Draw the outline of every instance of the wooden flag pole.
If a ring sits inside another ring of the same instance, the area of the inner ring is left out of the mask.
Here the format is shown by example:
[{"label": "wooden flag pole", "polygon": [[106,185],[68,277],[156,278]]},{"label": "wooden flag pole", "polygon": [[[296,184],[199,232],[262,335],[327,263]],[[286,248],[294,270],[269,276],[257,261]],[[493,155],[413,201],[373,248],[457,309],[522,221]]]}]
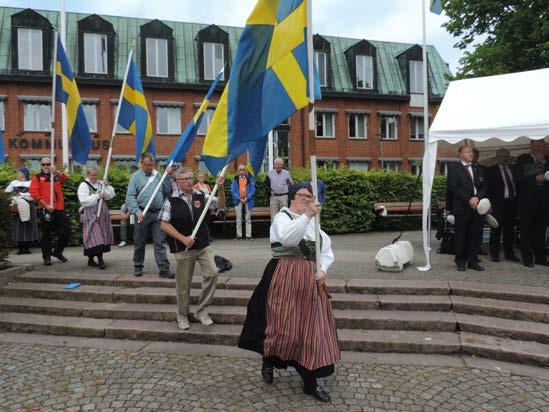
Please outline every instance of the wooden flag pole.
[{"label": "wooden flag pole", "polygon": [[52,87],[51,110],[51,138],[50,157],[51,155],[50,163],[51,161],[50,170],[50,208],[54,208],[54,175],[51,171],[51,168],[54,164],[55,150],[54,152],[55,134],[55,127],[56,87],[56,78],[57,58],[58,38],[57,31],[53,30],[54,37],[54,52],[52,62],[53,60],[52,77]]},{"label": "wooden flag pole", "polygon": [[[113,144],[116,133],[116,128],[118,121],[121,106],[123,97],[123,93],[127,82],[127,78],[131,62],[133,51],[135,46],[135,42],[132,42],[132,44],[129,55],[127,65],[119,98],[113,126],[111,136],[108,152],[103,181],[107,180],[108,176],[108,172],[110,165],[112,156]],[[103,199],[100,199],[97,214],[98,219],[101,213]]]}]

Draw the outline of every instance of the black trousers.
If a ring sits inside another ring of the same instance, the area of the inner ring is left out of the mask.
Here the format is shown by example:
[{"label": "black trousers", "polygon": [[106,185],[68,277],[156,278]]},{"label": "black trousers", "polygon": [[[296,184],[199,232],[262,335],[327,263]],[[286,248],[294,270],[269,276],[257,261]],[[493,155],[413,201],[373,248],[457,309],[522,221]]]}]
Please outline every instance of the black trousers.
[{"label": "black trousers", "polygon": [[492,257],[499,257],[500,251],[502,233],[503,235],[503,244],[504,254],[506,258],[514,256],[513,244],[514,238],[514,227],[516,211],[516,200],[505,199],[503,205],[492,213],[500,225],[496,229],[492,228],[490,234],[490,253]]},{"label": "black trousers", "polygon": [[542,263],[546,262],[545,249],[545,234],[549,218],[546,206],[541,202],[534,208],[519,208],[520,226],[520,246],[521,256],[524,264],[528,264],[533,262],[535,257],[536,263]]},{"label": "black trousers", "polygon": [[458,264],[476,264],[478,260],[478,253],[480,246],[483,225],[481,216],[475,211],[472,210],[463,215],[455,215],[455,262]]},{"label": "black trousers", "polygon": [[[43,258],[48,258],[54,253],[56,254],[61,253],[70,241],[71,231],[69,218],[64,211],[54,211],[47,214],[41,209],[38,213],[42,235],[41,245]],[[52,252],[52,239],[54,234],[56,235],[57,239],[56,246]]]}]

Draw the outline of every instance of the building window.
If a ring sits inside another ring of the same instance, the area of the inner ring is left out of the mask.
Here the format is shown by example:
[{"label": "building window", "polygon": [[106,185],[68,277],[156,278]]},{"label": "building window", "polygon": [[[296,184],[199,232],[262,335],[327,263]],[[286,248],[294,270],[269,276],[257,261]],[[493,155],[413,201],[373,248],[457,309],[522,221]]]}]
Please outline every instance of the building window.
[{"label": "building window", "polygon": [[106,74],[108,71],[107,39],[107,35],[103,34],[89,33],[84,33],[84,70],[86,73],[99,74]]},{"label": "building window", "polygon": [[446,176],[448,175],[449,168],[454,164],[457,162],[455,161],[440,161],[440,174]]},{"label": "building window", "polygon": [[21,70],[43,70],[43,64],[42,60],[43,54],[42,30],[25,28],[18,28],[18,68]]},{"label": "building window", "polygon": [[373,60],[372,56],[358,55],[356,57],[356,74],[357,88],[362,89],[373,89]]},{"label": "building window", "polygon": [[[118,133],[125,134],[129,134],[131,133],[117,122],[115,132]],[[118,103],[114,103],[113,106],[114,111],[114,115],[116,118],[117,106],[118,108]]]},{"label": "building window", "polygon": [[204,113],[203,117],[197,132],[198,135],[206,135],[212,120],[215,110],[214,108],[208,108]]},{"label": "building window", "polygon": [[409,63],[410,93],[423,93],[423,73],[422,75],[423,69],[423,61],[410,60]]},{"label": "building window", "polygon": [[24,131],[49,131],[51,127],[51,110],[50,103],[24,103]]},{"label": "building window", "polygon": [[414,117],[410,117],[410,139],[415,140],[424,140],[424,121],[423,117],[417,116],[412,116]]},{"label": "building window", "polygon": [[160,134],[172,134],[172,135],[181,133],[181,109],[178,107],[157,107],[157,133]]},{"label": "building window", "polygon": [[335,138],[334,128],[335,130],[335,114],[327,112],[316,112],[316,137]]},{"label": "building window", "polygon": [[368,171],[369,169],[370,163],[369,161],[355,160],[351,160],[353,161],[348,161],[348,167],[350,170],[363,171]]},{"label": "building window", "polygon": [[196,161],[198,162],[197,169],[200,172],[205,173],[209,173],[209,171],[204,161],[203,161],[199,159]]},{"label": "building window", "polygon": [[339,164],[339,160],[318,160],[317,163],[318,167],[323,169],[325,171],[336,170]]},{"label": "building window", "polygon": [[0,100],[0,130],[5,131],[5,105],[4,100]]},{"label": "building window", "polygon": [[327,85],[327,54],[323,52],[315,52],[315,62],[317,67],[319,78],[320,86],[322,87],[326,87]]},{"label": "building window", "polygon": [[367,139],[367,128],[368,118],[366,114],[358,114],[350,113],[349,116],[349,138],[360,139]]},{"label": "building window", "polygon": [[[214,80],[217,75],[224,65],[224,49],[222,43],[212,43],[206,42],[203,44],[204,50],[204,80]],[[224,80],[224,72],[221,76],[221,80]]]},{"label": "building window", "polygon": [[400,170],[400,166],[401,162],[400,161],[396,161],[390,160],[391,161],[383,160],[381,162],[381,166],[382,170],[398,172]]},{"label": "building window", "polygon": [[97,105],[94,103],[83,103],[83,108],[90,132],[93,133],[97,133]]},{"label": "building window", "polygon": [[382,115],[380,118],[380,127],[379,131],[381,139],[388,140],[397,140],[398,136],[398,129],[397,127],[398,117],[394,115]]},{"label": "building window", "polygon": [[420,160],[414,160],[410,161],[410,173],[414,175],[415,176],[420,176],[418,175],[422,174],[422,161]]},{"label": "building window", "polygon": [[154,38],[146,38],[146,62],[147,76],[152,77],[168,77],[168,42],[166,39]]}]

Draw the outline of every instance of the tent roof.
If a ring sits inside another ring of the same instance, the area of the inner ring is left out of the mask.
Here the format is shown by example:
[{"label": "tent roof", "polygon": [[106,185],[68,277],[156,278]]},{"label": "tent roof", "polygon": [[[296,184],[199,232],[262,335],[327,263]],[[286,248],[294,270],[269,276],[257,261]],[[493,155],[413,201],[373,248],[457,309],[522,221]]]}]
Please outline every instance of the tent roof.
[{"label": "tent roof", "polygon": [[509,74],[453,81],[449,85],[448,89],[429,131],[429,138],[431,142],[442,140],[454,144],[466,139],[484,143],[479,145],[501,145],[502,141],[509,142],[519,138],[524,141],[526,138],[539,139],[549,136],[549,68]]}]

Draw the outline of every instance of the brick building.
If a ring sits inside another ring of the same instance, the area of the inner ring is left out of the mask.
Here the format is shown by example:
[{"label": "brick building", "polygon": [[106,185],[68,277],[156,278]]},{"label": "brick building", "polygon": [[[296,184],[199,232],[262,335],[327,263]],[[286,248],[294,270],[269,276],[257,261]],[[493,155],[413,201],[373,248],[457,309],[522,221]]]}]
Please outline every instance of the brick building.
[{"label": "brick building", "polygon": [[[241,28],[132,18],[67,13],[66,51],[76,76],[93,142],[90,160],[100,164],[105,161],[122,81],[131,43],[135,44],[134,58],[139,68],[152,120],[158,159],[165,159],[175,145],[181,131],[192,117],[219,69],[226,64],[226,79],[229,74]],[[315,59],[319,70],[323,99],[316,104],[316,137],[314,143],[319,160],[329,167],[339,165],[358,169],[381,168],[418,172],[424,148],[422,106],[422,48],[417,45],[318,35],[314,36]],[[18,166],[24,162],[33,167],[37,166],[39,158],[49,154],[51,89],[51,61],[53,53],[53,28],[58,26],[59,12],[2,7],[0,11],[0,123],[3,127],[5,149],[10,161]],[[292,167],[306,166],[311,146],[307,129],[307,113],[301,110],[274,131],[274,154],[287,159]],[[428,45],[429,108],[431,119],[447,87],[448,68],[434,47]],[[113,161],[120,163],[132,163],[134,155],[133,137],[119,128],[113,149]],[[195,142],[185,161],[187,165],[201,168],[200,153],[206,130],[225,82],[222,82]],[[61,163],[60,109],[56,117],[56,165]],[[441,172],[445,169],[444,162],[453,160],[454,154],[441,152],[439,156]]]}]

